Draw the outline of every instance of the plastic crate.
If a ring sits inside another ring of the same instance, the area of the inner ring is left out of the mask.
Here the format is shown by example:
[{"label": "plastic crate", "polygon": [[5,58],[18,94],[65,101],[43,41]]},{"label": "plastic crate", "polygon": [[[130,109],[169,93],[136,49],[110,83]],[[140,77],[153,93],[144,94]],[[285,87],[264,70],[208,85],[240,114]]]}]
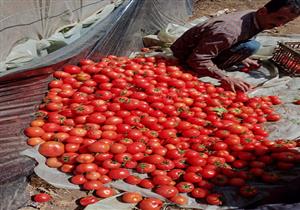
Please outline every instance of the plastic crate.
[{"label": "plastic crate", "polygon": [[300,42],[285,42],[283,43],[278,43],[278,45],[275,49],[275,50],[271,59],[274,63],[278,65],[280,69],[287,73],[291,76],[300,76]]}]

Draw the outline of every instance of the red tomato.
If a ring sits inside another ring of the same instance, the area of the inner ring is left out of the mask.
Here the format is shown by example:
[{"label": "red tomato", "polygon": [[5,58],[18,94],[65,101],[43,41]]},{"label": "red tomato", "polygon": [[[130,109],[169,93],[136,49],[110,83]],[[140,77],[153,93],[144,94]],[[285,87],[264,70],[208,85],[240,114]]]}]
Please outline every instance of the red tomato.
[{"label": "red tomato", "polygon": [[47,157],[57,157],[63,154],[64,152],[64,144],[60,142],[52,141],[48,141],[43,143],[42,143],[39,148],[39,153]]},{"label": "red tomato", "polygon": [[89,180],[99,180],[100,181],[101,174],[99,172],[95,171],[90,171],[92,172],[86,172],[85,174],[85,178]]},{"label": "red tomato", "polygon": [[112,196],[116,194],[116,191],[114,189],[107,187],[101,186],[103,187],[98,188],[96,191],[96,195],[100,197],[101,198],[107,198]]},{"label": "red tomato", "polygon": [[188,203],[188,198],[186,196],[180,195],[175,195],[175,196],[170,198],[169,200],[173,202],[174,203],[178,204],[179,205],[184,205]]},{"label": "red tomato", "polygon": [[88,197],[84,197],[79,200],[80,205],[85,206],[95,203],[98,201],[100,201],[94,196],[86,196]]},{"label": "red tomato", "polygon": [[244,197],[253,197],[257,195],[257,190],[254,186],[244,185],[246,186],[242,186],[239,190],[240,195],[242,195]]},{"label": "red tomato", "polygon": [[76,175],[71,178],[71,182],[74,184],[80,185],[85,183],[87,180],[84,175]]},{"label": "red tomato", "polygon": [[123,179],[127,178],[130,174],[130,173],[127,169],[121,168],[117,168],[119,169],[111,169],[108,174],[108,176],[112,179]]},{"label": "red tomato", "polygon": [[127,149],[125,145],[120,143],[115,143],[111,145],[110,148],[110,152],[114,154],[117,154],[124,153],[126,150]]},{"label": "red tomato", "polygon": [[172,181],[172,180],[169,176],[165,175],[157,175],[153,177],[152,176],[152,180],[153,184],[158,185],[169,185]]},{"label": "red tomato", "polygon": [[98,141],[94,143],[93,143],[88,146],[88,150],[91,152],[98,153],[105,153],[109,151],[110,150],[110,146],[109,144],[102,141]]},{"label": "red tomato", "polygon": [[215,205],[222,205],[221,196],[220,194],[214,193],[215,194],[210,194],[206,196],[206,200],[208,204]]},{"label": "red tomato", "polygon": [[212,169],[205,169],[200,172],[203,178],[209,179],[215,177],[216,175],[216,171]]},{"label": "red tomato", "polygon": [[24,130],[26,131],[24,131],[26,136],[31,137],[41,137],[45,132],[42,128],[38,127],[29,127]]},{"label": "red tomato", "polygon": [[37,202],[41,203],[50,201],[52,199],[50,195],[46,193],[38,193],[40,194],[36,194],[33,199],[34,199],[35,202]]},{"label": "red tomato", "polygon": [[154,188],[154,184],[148,179],[142,179],[139,184],[139,186],[140,186],[144,188],[149,189]]},{"label": "red tomato", "polygon": [[241,187],[241,186],[245,185],[245,180],[241,178],[232,178],[229,180],[229,184],[233,186]]},{"label": "red tomato", "polygon": [[208,190],[203,188],[196,188],[192,190],[191,195],[192,197],[197,198],[205,198],[208,194]]},{"label": "red tomato", "polygon": [[142,210],[161,210],[162,206],[163,206],[163,202],[160,200],[156,198],[146,198],[142,200],[139,204],[139,208]]},{"label": "red tomato", "polygon": [[125,192],[122,196],[122,201],[126,203],[138,203],[143,199],[141,193],[137,192]]},{"label": "red tomato", "polygon": [[66,65],[63,67],[63,71],[68,73],[71,74],[77,74],[81,72],[81,71],[80,67],[73,65],[68,65],[70,64]]},{"label": "red tomato", "polygon": [[51,168],[58,168],[62,166],[64,164],[57,159],[59,158],[53,157],[51,158],[47,158],[46,163],[46,165],[50,167]]},{"label": "red tomato", "polygon": [[94,163],[82,163],[76,166],[76,172],[81,174],[87,172],[96,171],[98,169],[98,165]]},{"label": "red tomato", "polygon": [[136,168],[136,171],[139,173],[149,173],[153,172],[156,168],[154,164],[144,163],[139,163]]},{"label": "red tomato", "polygon": [[262,174],[262,177],[261,177],[264,182],[269,183],[275,183],[279,181],[279,176],[277,174],[273,173],[266,173]]},{"label": "red tomato", "polygon": [[27,144],[31,146],[35,146],[39,144],[44,142],[44,140],[42,138],[38,137],[31,137],[33,138],[29,138],[27,141]]},{"label": "red tomato", "polygon": [[300,105],[300,100],[297,100],[293,102],[294,104],[299,105]]},{"label": "red tomato", "polygon": [[185,172],[184,170],[180,169],[173,169],[169,171],[168,170],[167,174],[170,178],[171,177],[172,180],[176,180],[180,178]]},{"label": "red tomato", "polygon": [[138,185],[141,181],[142,179],[137,176],[131,175],[128,176],[128,177],[124,179],[125,182],[129,184],[136,185]]},{"label": "red tomato", "polygon": [[192,183],[188,182],[178,182],[180,183],[176,184],[176,188],[177,188],[179,192],[184,193],[188,193],[194,190],[194,185]]},{"label": "red tomato", "polygon": [[103,187],[103,185],[100,181],[96,180],[88,180],[90,181],[86,181],[83,185],[83,189],[88,190],[97,190]]},{"label": "red tomato", "polygon": [[80,163],[92,163],[95,159],[93,155],[89,154],[80,154],[76,157],[76,161]]}]

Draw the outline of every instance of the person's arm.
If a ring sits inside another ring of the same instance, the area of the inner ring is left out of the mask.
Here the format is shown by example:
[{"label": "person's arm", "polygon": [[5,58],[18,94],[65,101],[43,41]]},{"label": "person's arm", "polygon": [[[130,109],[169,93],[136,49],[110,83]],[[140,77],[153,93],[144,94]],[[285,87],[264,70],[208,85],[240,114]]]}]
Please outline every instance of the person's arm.
[{"label": "person's arm", "polygon": [[228,34],[224,33],[218,33],[212,34],[212,32],[207,32],[209,33],[204,34],[199,41],[197,46],[189,57],[187,61],[188,65],[195,71],[201,75],[209,76],[218,79],[220,79],[222,83],[229,85],[235,91],[235,87],[244,91],[246,91],[251,87],[241,80],[236,78],[230,78],[226,75],[224,70],[219,69],[213,62],[212,59],[216,57],[221,51],[230,48],[234,42],[234,38]]}]

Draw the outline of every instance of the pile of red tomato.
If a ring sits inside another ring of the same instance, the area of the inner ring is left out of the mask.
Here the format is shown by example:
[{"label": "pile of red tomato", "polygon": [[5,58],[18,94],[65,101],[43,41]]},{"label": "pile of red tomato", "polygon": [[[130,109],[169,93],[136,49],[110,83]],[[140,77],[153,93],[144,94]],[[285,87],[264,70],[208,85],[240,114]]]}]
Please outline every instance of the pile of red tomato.
[{"label": "pile of red tomato", "polygon": [[[139,57],[130,59],[126,57],[118,57],[111,55],[98,62],[83,60],[77,65],[67,65],[52,74],[55,79],[49,83],[49,90],[39,108],[36,119],[31,122],[31,126],[25,129],[25,134],[29,137],[28,144],[32,146],[40,144],[39,152],[47,158],[46,165],[72,175],[70,182],[81,186],[83,190],[94,191],[95,196],[84,197],[80,203],[86,205],[98,201],[97,197],[104,198],[115,195],[116,190],[103,185],[112,181],[121,179],[130,184],[149,189],[175,203],[180,204],[187,204],[187,195],[203,202],[214,205],[222,205],[221,194],[214,191],[214,186],[235,186],[239,194],[245,197],[251,197],[257,195],[257,188],[247,184],[248,180],[260,180],[267,183],[277,182],[280,178],[277,174],[267,170],[270,165],[281,170],[290,170],[300,159],[299,153],[292,149],[298,145],[295,141],[287,141],[283,140],[273,141],[268,140],[268,134],[261,124],[267,121],[278,121],[281,117],[273,111],[272,106],[280,104],[280,99],[275,96],[269,96],[249,98],[245,93],[240,92],[236,93],[198,80],[196,76],[171,62],[162,58],[152,57]],[[137,199],[137,195],[127,196],[126,202],[134,201],[140,202],[140,209],[160,209],[162,205],[155,198]],[[148,174],[148,179],[131,174],[132,171],[142,174]]]}]

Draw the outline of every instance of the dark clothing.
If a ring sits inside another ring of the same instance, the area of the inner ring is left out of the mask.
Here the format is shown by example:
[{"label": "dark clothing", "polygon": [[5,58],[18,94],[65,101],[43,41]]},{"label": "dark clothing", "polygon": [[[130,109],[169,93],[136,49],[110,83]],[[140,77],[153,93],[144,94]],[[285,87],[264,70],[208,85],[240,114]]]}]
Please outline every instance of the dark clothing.
[{"label": "dark clothing", "polygon": [[222,60],[217,56],[224,56],[224,53],[231,51],[231,47],[236,47],[241,43],[246,42],[261,31],[256,21],[255,15],[255,11],[244,11],[224,15],[210,19],[205,22],[195,26],[187,31],[172,44],[171,49],[175,57],[177,57],[181,62],[185,63],[199,73],[203,73],[208,76],[212,76],[217,78],[221,78],[224,76],[224,72],[218,68],[222,68],[222,63],[213,63]]}]

